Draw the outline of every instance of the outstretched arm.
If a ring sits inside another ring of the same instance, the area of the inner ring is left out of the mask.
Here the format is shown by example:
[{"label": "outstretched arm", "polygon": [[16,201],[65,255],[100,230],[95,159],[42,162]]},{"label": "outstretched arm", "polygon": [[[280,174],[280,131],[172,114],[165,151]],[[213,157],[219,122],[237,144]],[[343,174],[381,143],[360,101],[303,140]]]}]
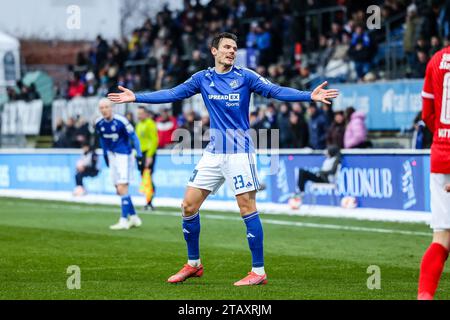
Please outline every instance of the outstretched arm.
[{"label": "outstretched arm", "polygon": [[119,90],[123,92],[119,93],[112,93],[108,94],[108,98],[115,103],[129,103],[133,102],[142,103],[152,103],[156,104],[165,103],[169,103],[185,99],[190,97],[194,95],[200,91],[197,83],[195,79],[192,77],[185,82],[171,89],[161,90],[152,92],[138,93],[136,94],[132,91],[128,89],[121,86],[117,86]]},{"label": "outstretched arm", "polygon": [[299,91],[299,90],[287,87],[275,86],[270,92],[270,97],[283,101],[312,101],[321,102],[327,104],[332,104],[328,99],[333,99],[337,97],[339,93],[337,89],[323,89],[328,83],[325,81],[311,92],[307,91]]},{"label": "outstretched arm", "polygon": [[328,83],[325,81],[311,92],[307,91],[299,91],[299,90],[287,87],[283,87],[272,83],[263,77],[249,69],[247,69],[246,76],[251,90],[267,98],[274,98],[283,101],[312,101],[321,102],[327,104],[332,104],[329,100],[335,98],[339,95],[339,91],[336,89],[324,89]]}]

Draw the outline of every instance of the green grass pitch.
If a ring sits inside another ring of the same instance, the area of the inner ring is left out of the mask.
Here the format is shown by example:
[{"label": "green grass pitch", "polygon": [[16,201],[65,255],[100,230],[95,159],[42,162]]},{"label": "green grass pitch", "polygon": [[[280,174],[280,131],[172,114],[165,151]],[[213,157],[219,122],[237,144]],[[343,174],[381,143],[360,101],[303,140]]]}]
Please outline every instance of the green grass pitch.
[{"label": "green grass pitch", "polygon": [[[184,284],[170,285],[165,280],[186,262],[186,252],[177,209],[162,208],[153,213],[141,215],[144,223],[141,228],[124,231],[110,231],[107,227],[118,219],[120,207],[2,198],[0,204],[0,299],[258,299],[415,299],[420,260],[431,239],[431,230],[423,224],[388,223],[341,219],[262,214],[265,234],[265,259],[269,283],[264,286],[235,288],[232,283],[246,275],[252,265],[245,235],[245,226],[236,213],[210,212],[202,211],[201,254],[205,272],[202,278],[188,279]],[[81,271],[81,290],[68,290],[66,283],[68,278],[67,269],[70,265],[79,266]],[[367,268],[371,265],[379,266],[381,273],[381,289],[368,290],[367,285]],[[450,279],[447,267],[435,298],[450,299]]]}]

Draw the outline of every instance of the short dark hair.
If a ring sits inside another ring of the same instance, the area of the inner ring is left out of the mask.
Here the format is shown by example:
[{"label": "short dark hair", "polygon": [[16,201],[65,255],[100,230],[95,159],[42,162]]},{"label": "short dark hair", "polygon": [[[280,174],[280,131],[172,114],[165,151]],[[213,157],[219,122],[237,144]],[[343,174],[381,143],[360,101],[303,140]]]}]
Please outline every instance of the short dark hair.
[{"label": "short dark hair", "polygon": [[226,32],[222,32],[214,36],[214,37],[211,43],[211,47],[218,49],[219,47],[220,40],[225,38],[228,39],[234,40],[237,44],[238,39],[236,35],[231,33]]},{"label": "short dark hair", "polygon": [[143,105],[139,106],[138,105],[138,109],[144,110],[143,111],[147,114],[149,114],[149,110],[145,107],[147,106],[141,106]]}]

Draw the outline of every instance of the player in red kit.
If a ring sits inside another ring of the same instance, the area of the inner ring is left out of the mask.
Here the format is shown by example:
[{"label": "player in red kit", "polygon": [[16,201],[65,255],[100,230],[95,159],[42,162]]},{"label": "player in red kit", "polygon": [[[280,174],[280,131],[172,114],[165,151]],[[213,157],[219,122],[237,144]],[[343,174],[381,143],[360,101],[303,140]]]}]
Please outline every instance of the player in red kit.
[{"label": "player in red kit", "polygon": [[433,230],[433,241],[423,256],[421,264],[418,291],[418,300],[432,300],[436,291],[450,248],[450,45],[435,54],[428,63],[424,85],[422,93],[423,103],[422,117],[427,126],[433,133],[433,143],[431,149],[431,166],[430,183],[432,219],[430,225]]}]

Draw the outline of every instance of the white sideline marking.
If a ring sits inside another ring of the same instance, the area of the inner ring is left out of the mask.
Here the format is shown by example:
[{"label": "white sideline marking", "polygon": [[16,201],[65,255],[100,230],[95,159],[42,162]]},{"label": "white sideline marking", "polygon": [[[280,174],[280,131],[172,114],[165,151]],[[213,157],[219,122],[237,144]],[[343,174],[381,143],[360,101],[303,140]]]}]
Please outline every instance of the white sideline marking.
[{"label": "white sideline marking", "polygon": [[[424,236],[431,237],[432,233],[412,231],[393,229],[375,228],[352,226],[315,223],[297,222],[291,221],[261,218],[262,222],[265,224],[305,228],[312,228],[334,230],[365,232],[391,234],[396,234],[418,236]],[[66,205],[50,204],[45,204],[46,207],[54,209],[70,209],[83,211],[92,211],[110,213],[113,211],[106,208],[95,208],[70,204]],[[201,214],[202,219],[228,220],[237,221],[242,221],[242,217],[233,217],[221,215]],[[181,217],[181,213],[173,211],[161,212],[156,211],[150,212],[138,210],[139,215],[140,214],[164,216]],[[7,205],[13,205],[17,204],[11,201],[3,202]],[[35,204],[30,203],[26,205],[35,207]]]},{"label": "white sideline marking", "polygon": [[[287,204],[281,204],[258,202],[258,208],[260,212],[284,215],[343,218],[362,220],[417,223],[429,223],[431,219],[431,212],[396,210],[366,208],[344,209],[339,207],[323,206],[312,206],[308,205],[302,206],[300,210],[291,210]],[[8,197],[28,199],[47,200],[77,203],[119,205],[121,200],[114,195],[89,194],[83,197],[74,197],[71,192],[63,191],[18,190],[16,189],[0,189],[0,197]],[[239,209],[234,201],[220,201],[210,197],[202,206],[202,210],[209,210],[227,212],[235,212],[239,213]],[[153,202],[156,207],[162,206],[167,207],[180,208],[182,199],[156,197]],[[145,206],[145,199],[141,196],[132,196],[133,201],[136,205]]]}]

